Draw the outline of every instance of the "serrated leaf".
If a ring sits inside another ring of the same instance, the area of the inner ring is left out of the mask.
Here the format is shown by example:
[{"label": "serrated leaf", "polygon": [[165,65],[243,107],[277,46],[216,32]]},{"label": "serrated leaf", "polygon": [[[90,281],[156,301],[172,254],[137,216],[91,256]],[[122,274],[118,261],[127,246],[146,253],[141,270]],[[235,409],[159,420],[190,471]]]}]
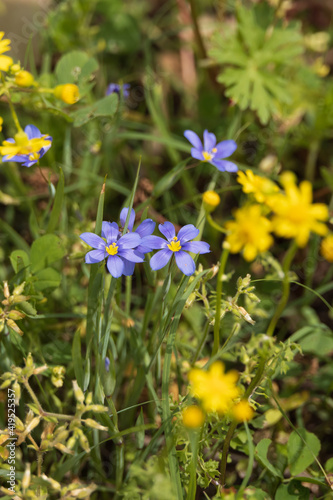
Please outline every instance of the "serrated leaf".
[{"label": "serrated leaf", "polygon": [[318,438],[313,434],[307,431],[303,427],[297,431],[293,431],[290,436],[287,445],[289,467],[292,475],[296,475],[301,473],[314,462],[321,448],[321,444]]}]

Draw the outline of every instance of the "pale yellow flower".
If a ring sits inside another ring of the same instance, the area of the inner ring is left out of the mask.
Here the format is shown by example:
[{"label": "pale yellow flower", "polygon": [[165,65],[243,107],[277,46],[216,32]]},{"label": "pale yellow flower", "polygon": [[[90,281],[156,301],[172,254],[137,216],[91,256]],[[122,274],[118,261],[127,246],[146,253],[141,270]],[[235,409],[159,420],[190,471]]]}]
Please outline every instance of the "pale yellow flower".
[{"label": "pale yellow flower", "polygon": [[254,174],[250,169],[245,172],[239,171],[238,174],[237,181],[242,185],[242,189],[244,193],[253,195],[257,202],[262,203],[266,201],[269,196],[278,192],[279,190],[278,186],[271,180]]},{"label": "pale yellow flower", "polygon": [[255,259],[259,253],[267,251],[273,243],[274,240],[270,234],[272,227],[271,223],[267,218],[262,215],[262,211],[260,205],[247,205],[235,211],[235,221],[229,221],[224,225],[229,234],[227,236],[225,240],[231,253],[237,253],[243,250],[243,256],[247,261],[251,261]]},{"label": "pale yellow flower", "polygon": [[322,203],[312,204],[312,186],[310,182],[304,181],[297,187],[295,179],[292,173],[286,172],[281,178],[281,183],[285,190],[285,194],[279,194],[274,196],[273,201],[270,205],[275,214],[272,221],[274,232],[279,236],[286,238],[295,238],[296,243],[299,247],[303,247],[307,244],[311,231],[323,236],[327,235],[328,229],[324,222],[328,219],[328,206]]},{"label": "pale yellow flower", "polygon": [[192,395],[197,398],[200,399],[203,407],[208,412],[217,412],[221,414],[227,413],[232,405],[233,401],[239,396],[240,392],[236,384],[238,379],[238,373],[233,370],[226,373],[224,371],[224,364],[218,361],[213,363],[207,371],[197,368],[192,369],[189,374],[189,380],[191,384],[190,390]]}]

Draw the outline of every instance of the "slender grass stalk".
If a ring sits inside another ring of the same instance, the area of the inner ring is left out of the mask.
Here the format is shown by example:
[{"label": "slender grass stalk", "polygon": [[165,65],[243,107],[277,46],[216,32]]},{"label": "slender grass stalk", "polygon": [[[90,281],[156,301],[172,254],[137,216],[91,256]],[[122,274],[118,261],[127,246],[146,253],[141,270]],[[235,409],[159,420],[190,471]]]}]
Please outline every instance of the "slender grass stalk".
[{"label": "slender grass stalk", "polygon": [[288,274],[290,269],[290,267],[297,250],[297,246],[295,240],[293,240],[288,251],[285,256],[282,267],[284,273],[283,282],[283,289],[282,296],[277,307],[275,312],[269,324],[266,334],[269,336],[273,336],[275,329],[277,323],[281,315],[285,308],[289,298],[290,288],[290,283]]},{"label": "slender grass stalk", "polygon": [[223,284],[223,276],[225,269],[229,253],[229,250],[224,248],[222,251],[220,261],[220,266],[217,277],[216,300],[216,307],[214,329],[214,341],[212,353],[212,356],[216,355],[219,349],[220,339],[219,340],[220,334],[220,324],[221,308],[221,304]]},{"label": "slender grass stalk", "polygon": [[197,430],[192,430],[190,433],[191,452],[190,476],[189,485],[186,500],[195,500],[196,496],[197,488],[197,462],[198,458],[199,442],[200,432]]}]

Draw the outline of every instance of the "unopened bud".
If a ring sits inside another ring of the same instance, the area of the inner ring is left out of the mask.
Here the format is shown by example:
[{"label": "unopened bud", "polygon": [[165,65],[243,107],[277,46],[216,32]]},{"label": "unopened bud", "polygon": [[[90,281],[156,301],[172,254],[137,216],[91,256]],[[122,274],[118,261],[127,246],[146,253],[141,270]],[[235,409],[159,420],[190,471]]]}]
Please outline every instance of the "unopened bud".
[{"label": "unopened bud", "polygon": [[209,190],[204,193],[202,198],[203,200],[204,210],[205,208],[206,212],[210,213],[215,210],[218,205],[219,205],[221,200],[219,194],[212,190]]},{"label": "unopened bud", "polygon": [[35,83],[33,75],[29,72],[25,70],[21,70],[16,73],[15,78],[15,84],[20,87],[30,87],[34,85]]},{"label": "unopened bud", "polygon": [[64,103],[69,104],[73,104],[77,102],[80,98],[79,92],[79,88],[74,84],[66,84],[62,85],[58,85],[54,90],[54,93],[55,97],[63,101]]}]

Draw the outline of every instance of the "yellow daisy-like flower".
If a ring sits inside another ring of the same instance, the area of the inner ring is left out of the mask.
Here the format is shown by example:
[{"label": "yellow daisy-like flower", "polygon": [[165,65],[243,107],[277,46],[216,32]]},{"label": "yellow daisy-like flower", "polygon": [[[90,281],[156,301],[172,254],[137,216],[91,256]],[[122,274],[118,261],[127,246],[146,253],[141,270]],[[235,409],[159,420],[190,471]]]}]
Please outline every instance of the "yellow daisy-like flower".
[{"label": "yellow daisy-like flower", "polygon": [[54,90],[54,94],[57,98],[70,105],[75,103],[80,99],[79,90],[78,86],[74,84],[64,84],[62,85],[58,85]]},{"label": "yellow daisy-like flower", "polygon": [[254,174],[250,169],[245,172],[239,171],[238,174],[237,181],[242,185],[242,189],[244,193],[249,194],[253,194],[257,202],[264,203],[268,197],[275,193],[277,193],[279,190],[278,186],[272,181],[264,177],[259,176]]},{"label": "yellow daisy-like flower", "polygon": [[272,221],[274,232],[279,236],[286,238],[295,238],[296,243],[299,247],[303,247],[307,244],[311,231],[323,236],[327,235],[328,229],[324,221],[328,220],[328,209],[327,205],[320,203],[312,204],[312,186],[310,182],[304,181],[297,187],[294,175],[287,171],[281,178],[281,183],[285,190],[285,194],[280,194],[273,196],[274,203],[270,204],[272,209],[275,214]]},{"label": "yellow daisy-like flower", "polygon": [[195,405],[191,405],[184,409],[182,413],[182,418],[184,426],[191,429],[195,429],[200,427],[204,424],[205,416],[203,412],[199,407]]},{"label": "yellow daisy-like flower", "polygon": [[26,133],[21,131],[14,135],[14,142],[7,141],[3,141],[2,146],[0,146],[0,154],[3,156],[9,155],[8,161],[12,157],[18,155],[29,155],[34,153],[38,153],[41,149],[51,145],[51,141],[47,139],[48,135],[43,135],[42,137],[29,139]]},{"label": "yellow daisy-like flower", "polygon": [[231,253],[237,253],[243,250],[243,256],[248,261],[254,260],[259,253],[267,251],[274,241],[270,233],[272,226],[270,221],[262,215],[261,207],[258,205],[248,205],[235,211],[235,221],[228,221],[225,225],[225,227],[229,233],[226,238],[226,243],[227,243]]},{"label": "yellow daisy-like flower", "polygon": [[232,413],[234,418],[239,422],[241,422],[248,421],[252,419],[254,415],[254,411],[250,405],[247,400],[241,400],[240,402],[235,405],[232,409]]},{"label": "yellow daisy-like flower", "polygon": [[327,237],[322,240],[321,247],[321,253],[326,260],[331,263],[333,263],[333,234],[329,234]]},{"label": "yellow daisy-like flower", "polygon": [[9,39],[3,39],[4,34],[1,30],[0,35],[0,71],[8,71],[9,67],[13,64],[13,61],[11,57],[2,54],[10,50],[10,43],[11,43]]},{"label": "yellow daisy-like flower", "polygon": [[191,384],[191,394],[195,397],[201,400],[203,408],[208,412],[213,412],[215,411],[221,414],[227,413],[232,405],[233,401],[238,397],[240,393],[239,389],[236,385],[238,378],[238,373],[233,370],[226,373],[224,371],[224,364],[221,362],[214,362],[207,372],[198,368],[192,369],[189,374],[189,380]]}]

